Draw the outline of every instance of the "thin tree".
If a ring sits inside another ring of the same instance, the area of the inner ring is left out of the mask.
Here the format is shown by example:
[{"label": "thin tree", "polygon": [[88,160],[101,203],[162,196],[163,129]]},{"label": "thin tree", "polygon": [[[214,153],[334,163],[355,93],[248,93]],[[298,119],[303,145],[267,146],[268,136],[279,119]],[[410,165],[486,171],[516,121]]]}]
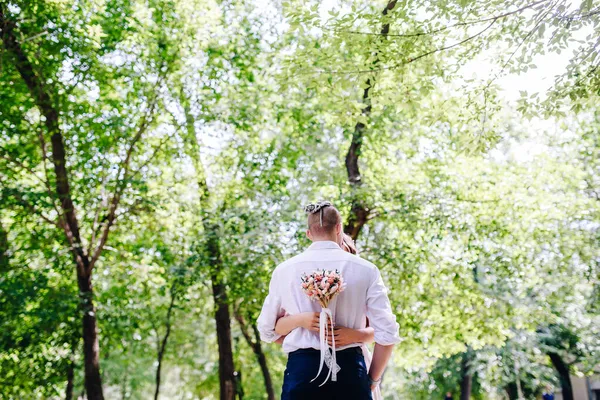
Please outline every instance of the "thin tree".
[{"label": "thin tree", "polygon": [[[243,318],[238,307],[234,311],[234,315],[239,325],[245,339],[257,358],[262,373],[268,400],[275,400],[275,394],[272,381],[265,354],[262,348],[260,336],[256,323],[252,323],[250,324]],[[252,332],[252,336],[249,331],[249,325]]]},{"label": "thin tree", "polygon": [[219,238],[220,223],[214,221],[209,212],[212,200],[211,191],[206,181],[205,170],[200,158],[200,145],[189,103],[182,91],[179,99],[184,110],[185,120],[185,125],[183,129],[186,153],[192,161],[196,174],[196,178],[199,194],[199,214],[204,234],[204,241],[202,247],[199,251],[207,255],[205,260],[208,265],[212,291],[219,357],[220,400],[234,400],[237,392],[237,380],[233,357],[233,352],[231,334],[231,320],[224,269]]},{"label": "thin tree", "polygon": [[177,282],[173,283],[169,292],[170,294],[170,300],[165,321],[165,331],[164,336],[159,340],[159,331],[155,328],[157,339],[157,368],[155,378],[156,387],[155,388],[154,400],[158,400],[161,383],[161,373],[164,356],[166,352],[166,349],[172,328],[172,316],[175,306],[178,294],[177,289]]}]

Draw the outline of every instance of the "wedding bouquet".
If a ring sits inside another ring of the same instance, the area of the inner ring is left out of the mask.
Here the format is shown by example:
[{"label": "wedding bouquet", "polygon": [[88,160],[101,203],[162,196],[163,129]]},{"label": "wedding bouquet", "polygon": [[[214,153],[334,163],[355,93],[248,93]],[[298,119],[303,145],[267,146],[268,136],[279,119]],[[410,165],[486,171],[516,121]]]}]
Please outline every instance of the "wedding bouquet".
[{"label": "wedding bouquet", "polygon": [[304,274],[301,279],[302,283],[301,285],[303,290],[309,297],[313,301],[318,301],[323,308],[327,308],[331,300],[338,294],[344,290],[344,283],[343,278],[337,270],[333,271],[327,270],[321,270],[319,271],[314,271],[311,275]]},{"label": "wedding bouquet", "polygon": [[[311,382],[315,380],[320,374],[324,363],[329,368],[329,372],[325,380],[320,386],[324,385],[331,375],[332,382],[337,380],[337,373],[340,369],[336,362],[335,341],[333,337],[334,324],[332,312],[328,307],[332,299],[344,290],[345,286],[343,278],[339,271],[323,270],[318,270],[308,275],[304,273],[301,279],[301,287],[305,294],[313,301],[318,301],[322,307],[320,315],[320,347],[321,357],[319,370],[315,378]],[[331,353],[327,343],[327,337],[332,334]],[[328,322],[330,322],[331,332],[329,332],[329,327]]]}]

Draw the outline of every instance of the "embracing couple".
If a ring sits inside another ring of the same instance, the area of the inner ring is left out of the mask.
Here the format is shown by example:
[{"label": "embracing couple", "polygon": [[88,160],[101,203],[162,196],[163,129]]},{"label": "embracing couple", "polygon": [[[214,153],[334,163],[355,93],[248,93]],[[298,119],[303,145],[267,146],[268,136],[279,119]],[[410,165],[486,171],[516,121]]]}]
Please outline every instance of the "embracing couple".
[{"label": "embracing couple", "polygon": [[[307,236],[313,242],[304,252],[280,264],[273,272],[268,294],[258,320],[258,327],[263,341],[281,343],[288,359],[281,396],[281,400],[312,400],[325,399],[364,400],[381,398],[378,386],[394,345],[400,341],[396,319],[392,311],[385,286],[377,267],[371,263],[358,257],[352,239],[343,233],[341,215],[330,202],[321,202],[305,207],[308,216]],[[329,303],[313,299],[324,294],[335,293]],[[365,344],[373,341],[375,345],[372,357]],[[344,283],[337,285],[338,280]]]}]

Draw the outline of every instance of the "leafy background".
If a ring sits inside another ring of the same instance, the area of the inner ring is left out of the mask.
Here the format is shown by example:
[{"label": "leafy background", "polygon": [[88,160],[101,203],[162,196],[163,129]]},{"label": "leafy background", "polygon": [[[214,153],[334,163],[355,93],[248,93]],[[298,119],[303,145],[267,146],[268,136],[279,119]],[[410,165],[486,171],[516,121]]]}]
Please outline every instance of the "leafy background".
[{"label": "leafy background", "polygon": [[[73,1],[0,1],[0,327],[0,399],[65,398],[230,398],[277,398],[286,359],[277,345],[260,344],[253,329],[275,265],[305,248],[303,204],[318,199],[331,199],[343,213],[346,230],[355,237],[362,256],[378,265],[386,281],[403,338],[384,377],[383,392],[388,399],[441,399],[447,390],[464,399],[537,398],[544,390],[566,388],[565,375],[598,374],[599,342],[600,114],[598,110],[600,10],[593,1],[347,1]],[[98,388],[85,381],[86,362],[96,358]],[[82,318],[96,323],[97,338],[82,335]],[[227,381],[236,386],[235,393],[223,394]],[[97,339],[98,353],[83,351]],[[219,356],[231,364],[219,373]],[[265,367],[273,382],[265,384]],[[66,158],[58,158],[61,142]],[[68,180],[68,193],[59,189]]]}]

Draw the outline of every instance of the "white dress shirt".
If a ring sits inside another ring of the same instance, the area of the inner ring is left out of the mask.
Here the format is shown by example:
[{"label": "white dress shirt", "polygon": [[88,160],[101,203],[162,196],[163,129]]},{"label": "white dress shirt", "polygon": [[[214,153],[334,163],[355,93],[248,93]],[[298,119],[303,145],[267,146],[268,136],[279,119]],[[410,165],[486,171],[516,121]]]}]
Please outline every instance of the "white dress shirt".
[{"label": "white dress shirt", "polygon": [[[346,284],[345,290],[334,298],[328,307],[334,315],[335,325],[356,329],[365,328],[367,316],[370,326],[374,328],[375,342],[382,345],[397,344],[400,340],[398,332],[399,328],[389,302],[387,291],[377,267],[368,261],[344,251],[333,241],[319,241],[313,243],[307,250],[277,266],[272,275],[268,293],[257,321],[261,339],[267,342],[274,342],[281,336],[274,331],[277,319],[287,313],[291,315],[306,312],[321,312],[320,303],[311,301],[301,288],[301,277],[304,273],[309,274],[316,270],[339,270]],[[285,338],[283,344],[283,351],[287,353],[300,349],[311,348],[320,349],[319,334],[303,328],[298,328],[291,331]],[[346,348],[360,346],[360,342],[340,347],[336,346],[336,350],[342,350]]]}]

